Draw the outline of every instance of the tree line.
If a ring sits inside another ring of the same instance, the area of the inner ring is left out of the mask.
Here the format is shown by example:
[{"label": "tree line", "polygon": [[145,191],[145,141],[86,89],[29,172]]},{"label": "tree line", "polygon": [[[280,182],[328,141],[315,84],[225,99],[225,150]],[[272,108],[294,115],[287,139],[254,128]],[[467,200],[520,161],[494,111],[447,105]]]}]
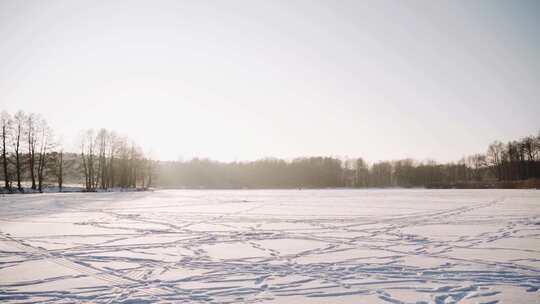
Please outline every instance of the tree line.
[{"label": "tree line", "polygon": [[[157,169],[157,185],[170,188],[325,188],[348,187],[357,188],[380,187],[431,187],[435,188],[468,187],[513,187],[517,185],[502,182],[531,180],[540,178],[540,133],[536,136],[528,136],[516,141],[511,141],[505,144],[497,140],[489,146],[485,154],[474,154],[452,163],[438,163],[434,161],[417,161],[413,159],[405,159],[390,161],[382,161],[371,164],[362,158],[346,159],[327,157],[313,157],[299,158],[288,161],[270,158],[249,162],[233,162],[227,163],[197,158],[187,161],[159,162]],[[537,179],[533,186],[540,187]]]},{"label": "tree line", "polygon": [[250,162],[241,162],[225,163],[196,158],[186,162],[159,162],[157,169],[157,184],[163,187],[174,188],[282,188],[308,187],[313,188],[336,187],[342,187],[342,169],[340,160],[328,157],[312,157],[310,158],[301,158],[288,162],[283,160],[271,158]]},{"label": "tree line", "polygon": [[419,161],[407,159],[370,163],[362,158],[346,159],[331,157],[306,157],[289,160],[269,158],[248,162],[233,162],[227,163],[197,158],[187,161],[154,161],[147,157],[136,143],[128,138],[106,129],[92,129],[81,132],[77,151],[64,152],[63,148],[44,118],[36,114],[19,111],[12,115],[4,111],[0,116],[0,175],[4,191],[43,191],[45,187],[56,185],[61,192],[66,185],[81,184],[85,191],[95,191],[116,188],[147,188],[153,185],[170,188],[327,188],[348,187],[357,188],[380,187],[432,187],[436,188],[461,187],[501,187],[535,179],[533,186],[540,187],[540,134],[504,143],[496,141],[489,145],[485,154],[475,154],[450,163],[438,163],[434,161]]},{"label": "tree line", "polygon": [[0,176],[3,181],[3,190],[10,192],[43,192],[44,188],[48,186],[57,185],[59,192],[64,190],[66,182],[73,184],[83,184],[84,191],[95,191],[99,189],[148,187],[152,185],[153,167],[153,161],[146,157],[141,149],[135,142],[124,136],[119,136],[115,132],[104,129],[83,131],[79,139],[80,143],[79,152],[71,152],[65,153],[61,144],[44,118],[37,114],[19,111],[12,115],[4,111],[0,114],[1,168]]},{"label": "tree line", "polygon": [[96,189],[123,188],[147,188],[152,185],[153,167],[153,161],[145,156],[142,150],[135,142],[124,136],[118,136],[115,132],[104,129],[96,130],[91,129],[83,132],[80,142],[80,154],[81,160],[79,165],[82,169],[84,180],[84,184],[87,191],[95,191]]}]

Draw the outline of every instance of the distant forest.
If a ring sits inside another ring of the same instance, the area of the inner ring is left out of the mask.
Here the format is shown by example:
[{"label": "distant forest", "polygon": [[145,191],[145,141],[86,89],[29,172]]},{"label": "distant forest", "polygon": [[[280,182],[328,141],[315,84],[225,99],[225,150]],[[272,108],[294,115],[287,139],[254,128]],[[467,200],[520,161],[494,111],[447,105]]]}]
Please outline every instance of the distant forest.
[{"label": "distant forest", "polygon": [[298,158],[291,161],[270,158],[249,162],[222,163],[206,159],[195,159],[185,162],[158,162],[158,185],[165,187],[176,188],[180,187],[191,188],[333,188],[342,187],[359,188],[382,187],[471,188],[540,188],[540,133],[536,136],[528,136],[516,141],[505,143],[495,141],[487,149],[486,154],[475,154],[464,158],[454,163],[441,164],[434,161],[421,162],[411,159],[378,162],[371,165],[361,158],[343,160],[330,157],[312,157]]},{"label": "distant forest", "polygon": [[19,111],[13,115],[3,111],[0,118],[1,177],[3,192],[41,192],[47,187],[57,187],[61,192],[65,185],[79,184],[86,191],[95,191],[116,188],[146,188],[153,187],[176,188],[216,188],[220,189],[261,188],[329,188],[348,187],[353,188],[386,187],[471,188],[540,188],[540,134],[505,143],[496,141],[489,145],[485,154],[473,154],[454,163],[441,164],[434,161],[418,161],[410,159],[377,162],[372,164],[361,158],[341,159],[330,157],[308,157],[286,160],[269,158],[248,162],[234,162],[226,163],[197,158],[187,161],[159,161],[148,158],[137,144],[128,138],[105,129],[82,131],[79,138],[79,151],[64,152],[60,141],[56,139],[52,130],[40,115]]}]

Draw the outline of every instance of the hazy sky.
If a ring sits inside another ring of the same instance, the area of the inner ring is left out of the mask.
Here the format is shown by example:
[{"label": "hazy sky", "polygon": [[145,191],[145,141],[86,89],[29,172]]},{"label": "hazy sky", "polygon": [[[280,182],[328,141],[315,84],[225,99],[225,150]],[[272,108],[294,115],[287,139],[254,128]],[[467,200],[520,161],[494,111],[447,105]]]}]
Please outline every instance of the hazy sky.
[{"label": "hazy sky", "polygon": [[0,109],[12,112],[18,109],[41,113],[69,147],[82,128],[106,127],[130,136],[161,160],[199,156],[222,160],[250,160],[268,156],[288,158],[307,155],[361,156],[371,161],[409,157],[420,159],[455,160],[466,154],[485,151],[490,141],[514,139],[540,131],[540,1],[198,1],[0,1]]}]

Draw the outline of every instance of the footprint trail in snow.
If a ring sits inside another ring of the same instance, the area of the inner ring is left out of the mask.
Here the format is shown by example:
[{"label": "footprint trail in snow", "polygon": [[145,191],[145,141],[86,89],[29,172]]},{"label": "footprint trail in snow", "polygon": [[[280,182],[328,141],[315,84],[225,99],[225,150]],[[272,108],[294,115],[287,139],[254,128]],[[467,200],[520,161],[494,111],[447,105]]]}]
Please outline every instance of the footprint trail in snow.
[{"label": "footprint trail in snow", "polygon": [[45,194],[41,195],[9,195],[0,197],[0,302],[5,303],[312,303],[540,303],[540,192],[536,190],[234,190],[226,191],[171,190],[151,192]]}]

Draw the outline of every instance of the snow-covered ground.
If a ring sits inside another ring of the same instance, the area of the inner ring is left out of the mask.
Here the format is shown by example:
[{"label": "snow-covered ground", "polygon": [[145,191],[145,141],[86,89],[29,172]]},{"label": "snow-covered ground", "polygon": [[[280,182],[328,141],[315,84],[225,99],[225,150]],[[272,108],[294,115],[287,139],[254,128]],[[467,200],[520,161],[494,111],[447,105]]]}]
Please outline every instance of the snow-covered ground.
[{"label": "snow-covered ground", "polygon": [[0,198],[0,303],[73,303],[82,302],[107,303],[457,303],[540,303],[540,190],[333,190],[205,191],[184,190],[150,192],[45,194],[37,195],[7,195]]}]

